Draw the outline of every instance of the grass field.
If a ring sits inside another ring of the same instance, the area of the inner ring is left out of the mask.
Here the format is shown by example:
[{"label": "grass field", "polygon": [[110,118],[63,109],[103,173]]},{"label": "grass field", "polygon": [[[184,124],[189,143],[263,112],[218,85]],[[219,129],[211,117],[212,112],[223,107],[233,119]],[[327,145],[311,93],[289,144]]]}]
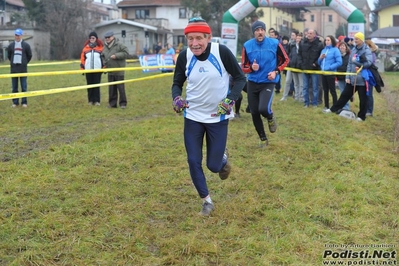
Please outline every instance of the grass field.
[{"label": "grass field", "polygon": [[[275,134],[268,134],[269,146],[265,149],[258,149],[258,138],[249,115],[242,110],[242,118],[230,121],[228,141],[232,174],[225,182],[204,167],[210,191],[216,208],[210,217],[199,217],[201,202],[190,180],[183,141],[183,117],[172,112],[170,87],[172,83],[172,76],[126,84],[128,103],[126,110],[107,108],[107,87],[101,87],[102,106],[87,106],[87,90],[28,98],[28,108],[11,108],[11,100],[1,101],[0,150],[0,265],[329,265],[340,260],[330,257],[323,259],[325,251],[344,252],[342,245],[353,245],[345,249],[355,252],[368,251],[399,252],[398,178],[399,174],[398,146],[399,80],[397,73],[384,73],[386,87],[382,94],[375,93],[375,116],[361,123],[330,114],[323,114],[320,107],[307,109],[292,100],[281,102],[276,96],[273,106],[279,127]],[[28,77],[28,91],[45,90],[86,84],[82,75]],[[78,69],[77,64],[30,67],[30,72]],[[0,94],[11,93],[11,80],[0,78]],[[361,265],[359,257],[341,260],[346,263]],[[126,79],[146,76],[138,72],[128,72]],[[396,258],[379,258],[379,262],[396,263]],[[357,96],[351,110],[358,112]],[[8,68],[0,68],[0,74],[8,73]],[[366,257],[363,266],[374,260]]]}]

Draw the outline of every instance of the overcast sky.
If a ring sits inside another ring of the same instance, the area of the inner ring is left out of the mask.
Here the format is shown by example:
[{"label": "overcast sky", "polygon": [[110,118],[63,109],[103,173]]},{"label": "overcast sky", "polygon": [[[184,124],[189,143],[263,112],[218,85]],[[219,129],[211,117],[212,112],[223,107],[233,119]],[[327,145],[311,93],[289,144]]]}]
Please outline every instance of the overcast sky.
[{"label": "overcast sky", "polygon": [[367,0],[371,10],[375,9],[374,8],[374,0]]}]

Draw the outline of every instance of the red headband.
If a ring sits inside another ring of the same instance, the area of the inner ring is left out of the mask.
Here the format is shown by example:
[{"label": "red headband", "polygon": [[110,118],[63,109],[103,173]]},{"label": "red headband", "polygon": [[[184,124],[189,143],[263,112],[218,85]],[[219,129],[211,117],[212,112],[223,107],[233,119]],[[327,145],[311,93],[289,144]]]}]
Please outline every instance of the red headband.
[{"label": "red headband", "polygon": [[186,35],[186,34],[194,32],[198,32],[202,33],[211,34],[211,30],[209,26],[206,22],[192,22],[194,23],[189,23],[184,30],[184,34]]}]

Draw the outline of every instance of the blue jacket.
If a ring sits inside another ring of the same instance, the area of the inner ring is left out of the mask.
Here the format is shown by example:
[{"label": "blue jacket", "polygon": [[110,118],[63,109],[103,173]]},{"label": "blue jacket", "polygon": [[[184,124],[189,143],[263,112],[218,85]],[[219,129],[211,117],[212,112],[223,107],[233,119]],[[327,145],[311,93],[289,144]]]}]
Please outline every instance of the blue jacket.
[{"label": "blue jacket", "polygon": [[321,60],[319,56],[318,63],[322,71],[331,71],[336,72],[338,67],[342,66],[342,57],[340,52],[338,48],[336,47],[332,47],[331,45],[327,45],[321,52],[319,55],[324,54],[327,56]]},{"label": "blue jacket", "polygon": [[279,43],[278,39],[270,38],[265,37],[263,41],[258,42],[255,38],[251,39],[244,43],[244,48],[249,61],[252,65],[255,59],[259,66],[259,71],[253,71],[247,74],[247,80],[257,83],[276,83],[280,80],[280,75],[276,75],[276,77],[273,81],[268,79],[268,73],[274,71],[277,67],[277,51]]}]

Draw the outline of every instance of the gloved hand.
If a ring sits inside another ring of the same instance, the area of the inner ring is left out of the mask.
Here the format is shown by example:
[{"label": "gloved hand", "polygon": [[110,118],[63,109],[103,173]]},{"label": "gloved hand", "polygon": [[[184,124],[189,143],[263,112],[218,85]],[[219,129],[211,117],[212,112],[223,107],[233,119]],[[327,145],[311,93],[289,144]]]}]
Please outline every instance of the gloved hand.
[{"label": "gloved hand", "polygon": [[232,112],[235,101],[234,101],[230,99],[226,98],[218,104],[218,111],[217,113],[212,115],[213,116],[218,116],[226,114],[230,114]]},{"label": "gloved hand", "polygon": [[188,104],[187,104],[186,100],[185,100],[180,96],[178,96],[174,98],[172,105],[175,112],[178,113],[182,112],[185,108],[189,108]]}]

